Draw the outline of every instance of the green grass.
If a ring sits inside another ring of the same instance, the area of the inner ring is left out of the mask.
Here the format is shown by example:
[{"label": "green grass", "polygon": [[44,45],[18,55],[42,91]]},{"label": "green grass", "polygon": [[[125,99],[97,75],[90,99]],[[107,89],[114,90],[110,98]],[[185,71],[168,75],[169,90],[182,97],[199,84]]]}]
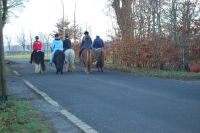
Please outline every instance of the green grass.
[{"label": "green grass", "polygon": [[30,102],[22,100],[16,98],[12,98],[5,102],[0,102],[0,133],[49,133],[51,132],[50,127],[47,122],[43,121],[41,117],[41,112],[38,111],[33,108]]},{"label": "green grass", "polygon": [[106,66],[106,68],[113,70],[121,71],[124,72],[128,72],[135,73],[140,75],[151,76],[167,78],[179,79],[190,78],[188,79],[193,79],[200,78],[200,72],[196,73],[192,72],[180,71],[174,71],[160,70],[152,69],[152,70],[141,68],[131,68],[123,66],[119,66],[109,63],[107,63]]},{"label": "green grass", "polygon": [[[20,59],[30,59],[31,54],[8,54],[10,55],[5,55],[5,58]],[[50,53],[46,54],[45,55],[45,60],[49,60],[50,56]]]},{"label": "green grass", "polygon": [[30,59],[30,54],[8,54],[10,55],[5,55],[5,58],[13,58],[16,59],[14,58],[18,59],[16,58],[25,59]]}]

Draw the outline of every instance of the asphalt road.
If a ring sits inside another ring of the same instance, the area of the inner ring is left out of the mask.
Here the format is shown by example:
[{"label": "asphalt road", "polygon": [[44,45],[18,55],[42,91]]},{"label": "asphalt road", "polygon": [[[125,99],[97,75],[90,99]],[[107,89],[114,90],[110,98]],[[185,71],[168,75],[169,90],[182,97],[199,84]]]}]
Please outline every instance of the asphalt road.
[{"label": "asphalt road", "polygon": [[85,75],[83,68],[77,68],[74,73],[68,73],[66,72],[62,75],[56,75],[55,72],[54,67],[50,67],[46,64],[48,68],[46,73],[42,74],[35,74],[34,71],[33,65],[28,64],[28,61],[20,60],[14,60],[20,64],[12,65],[12,68],[18,71],[22,77],[28,80],[39,89],[43,91],[69,111],[101,133],[200,133],[200,81],[187,81],[164,79],[148,77],[125,73],[109,71],[107,70],[103,73],[98,73],[95,69],[91,75]]}]

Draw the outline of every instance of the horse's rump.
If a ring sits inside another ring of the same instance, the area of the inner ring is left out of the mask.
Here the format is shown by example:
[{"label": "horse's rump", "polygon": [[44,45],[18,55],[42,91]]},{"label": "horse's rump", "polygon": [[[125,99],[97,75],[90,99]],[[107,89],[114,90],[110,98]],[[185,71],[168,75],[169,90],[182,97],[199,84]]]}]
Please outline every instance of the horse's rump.
[{"label": "horse's rump", "polygon": [[66,61],[72,63],[70,62],[74,62],[75,58],[75,53],[73,49],[68,49],[65,51],[65,55]]},{"label": "horse's rump", "polygon": [[36,51],[38,52],[33,52],[33,62],[38,65],[41,65],[43,71],[45,71],[44,57],[44,52],[40,51]]},{"label": "horse's rump", "polygon": [[74,63],[75,57],[75,53],[73,49],[67,49],[65,52],[65,59],[67,63],[66,65],[67,67],[67,71],[73,71],[75,68]]},{"label": "horse's rump", "polygon": [[105,52],[102,48],[98,48],[97,50],[96,48],[95,55],[96,61],[97,61],[96,66],[97,68],[101,67],[99,68],[103,68],[104,64],[105,56]]},{"label": "horse's rump", "polygon": [[85,69],[86,67],[86,72],[90,72],[94,58],[94,54],[92,49],[84,49],[82,53],[82,61],[84,65]]},{"label": "horse's rump", "polygon": [[64,59],[64,55],[63,51],[59,50],[57,50],[54,54],[53,61],[56,67],[57,71],[58,74],[59,70],[62,74],[63,73],[63,69]]}]

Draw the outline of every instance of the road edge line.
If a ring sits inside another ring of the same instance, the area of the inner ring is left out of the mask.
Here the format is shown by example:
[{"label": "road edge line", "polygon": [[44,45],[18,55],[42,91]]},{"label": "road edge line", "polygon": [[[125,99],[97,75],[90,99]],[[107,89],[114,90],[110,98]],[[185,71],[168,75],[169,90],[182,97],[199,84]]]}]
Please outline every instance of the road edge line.
[{"label": "road edge line", "polygon": [[18,76],[20,76],[20,75],[17,71],[13,70],[13,73]]}]

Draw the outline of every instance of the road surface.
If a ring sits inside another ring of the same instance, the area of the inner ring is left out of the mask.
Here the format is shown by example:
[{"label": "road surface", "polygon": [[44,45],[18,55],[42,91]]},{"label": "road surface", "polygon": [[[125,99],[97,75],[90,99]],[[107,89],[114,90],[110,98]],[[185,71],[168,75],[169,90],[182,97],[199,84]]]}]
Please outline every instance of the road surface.
[{"label": "road surface", "polygon": [[101,133],[200,133],[200,81],[186,81],[166,79],[136,75],[127,73],[109,71],[107,70],[103,73],[99,73],[95,70],[89,75],[85,75],[83,68],[78,67],[74,73],[68,73],[66,72],[62,75],[55,75],[55,68],[47,65],[47,72],[41,75],[36,73],[35,75],[33,65],[28,64],[28,60],[15,60],[18,64],[13,64],[12,68],[20,73],[23,78],[29,81],[40,90],[48,94],[53,99],[58,102],[62,106],[86,123]]}]

